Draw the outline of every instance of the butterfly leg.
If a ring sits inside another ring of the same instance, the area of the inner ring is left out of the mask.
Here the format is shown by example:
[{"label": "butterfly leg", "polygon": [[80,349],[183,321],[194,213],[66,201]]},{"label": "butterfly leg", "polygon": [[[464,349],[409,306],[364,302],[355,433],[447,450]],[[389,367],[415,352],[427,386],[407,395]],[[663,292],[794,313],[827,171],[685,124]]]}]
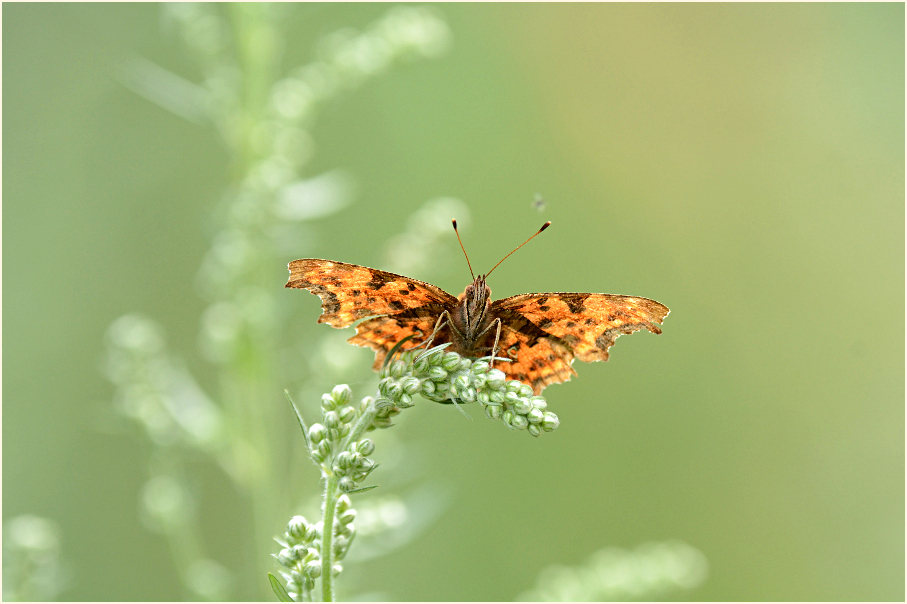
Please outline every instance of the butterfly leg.
[{"label": "butterfly leg", "polygon": [[494,369],[494,359],[496,355],[497,348],[500,340],[500,335],[502,326],[502,322],[500,318],[498,318],[491,324],[495,325],[496,323],[495,340],[492,348],[491,359],[491,368]]},{"label": "butterfly leg", "polygon": [[502,322],[500,318],[496,318],[489,326],[479,333],[476,339],[480,339],[484,334],[488,332],[493,328],[495,329],[495,338],[494,343],[491,349],[491,366],[493,369],[494,360],[500,339],[501,330],[502,326]]},{"label": "butterfly leg", "polygon": [[419,346],[425,346],[426,349],[429,349],[434,339],[441,330],[450,323],[451,316],[447,310],[441,312],[435,324],[435,326],[430,336]]}]

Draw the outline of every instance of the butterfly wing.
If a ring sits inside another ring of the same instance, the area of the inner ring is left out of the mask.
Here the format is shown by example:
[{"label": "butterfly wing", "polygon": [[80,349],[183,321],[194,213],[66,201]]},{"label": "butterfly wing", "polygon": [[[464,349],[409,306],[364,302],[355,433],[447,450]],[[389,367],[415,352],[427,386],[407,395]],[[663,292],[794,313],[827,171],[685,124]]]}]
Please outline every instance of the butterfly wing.
[{"label": "butterfly wing", "polygon": [[318,323],[326,323],[336,328],[346,327],[358,320],[369,316],[393,315],[423,307],[439,307],[439,313],[443,308],[457,303],[456,298],[434,285],[399,275],[362,266],[321,259],[301,259],[290,262],[288,266],[290,274],[286,287],[306,289],[320,297],[322,304],[322,315],[318,318]]},{"label": "butterfly wing", "polygon": [[491,315],[502,320],[502,339],[499,349],[514,358],[514,363],[503,363],[499,366],[504,372],[512,371],[533,387],[538,394],[546,385],[568,380],[575,372],[570,365],[573,358],[586,362],[608,360],[608,350],[619,336],[645,329],[657,334],[662,332],[659,326],[670,311],[666,306],[646,298],[607,294],[567,293],[540,293],[520,295],[492,302]]},{"label": "butterfly wing", "polygon": [[357,334],[348,340],[354,344],[376,350],[376,368],[380,366],[388,350],[408,335],[416,335],[413,344],[421,342],[419,334],[430,335],[441,312],[457,303],[457,299],[434,285],[399,275],[362,266],[321,259],[299,259],[288,263],[290,277],[285,287],[305,289],[321,298],[322,314],[317,321],[338,328],[346,327],[365,317],[375,317],[357,325]]}]

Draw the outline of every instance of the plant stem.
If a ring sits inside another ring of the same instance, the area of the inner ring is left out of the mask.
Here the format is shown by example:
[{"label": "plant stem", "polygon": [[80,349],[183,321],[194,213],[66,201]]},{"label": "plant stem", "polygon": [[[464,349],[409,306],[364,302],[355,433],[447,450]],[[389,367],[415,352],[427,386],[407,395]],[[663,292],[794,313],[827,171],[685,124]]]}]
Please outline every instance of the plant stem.
[{"label": "plant stem", "polygon": [[[333,562],[334,558],[333,545],[334,520],[339,494],[339,479],[327,461],[321,468],[325,479],[325,488],[323,502],[324,507],[322,521],[321,557],[322,567],[321,579],[322,585],[322,601],[329,602],[334,602],[333,583]],[[337,451],[345,451],[351,443],[358,441],[363,432],[372,424],[377,413],[374,400],[359,417]]]},{"label": "plant stem", "polygon": [[333,537],[334,519],[339,488],[338,477],[331,471],[326,477],[324,500],[323,523],[321,544],[322,578],[322,600],[326,602],[334,602],[332,575],[333,565]]}]

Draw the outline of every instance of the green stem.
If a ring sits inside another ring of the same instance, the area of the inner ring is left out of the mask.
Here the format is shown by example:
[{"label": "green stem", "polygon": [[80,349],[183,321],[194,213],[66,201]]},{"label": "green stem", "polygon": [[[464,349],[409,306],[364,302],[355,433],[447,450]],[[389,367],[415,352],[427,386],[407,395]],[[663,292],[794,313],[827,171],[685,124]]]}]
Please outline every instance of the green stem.
[{"label": "green stem", "polygon": [[[333,539],[334,521],[339,493],[339,479],[333,470],[331,462],[326,462],[322,466],[322,472],[325,480],[324,503],[322,522],[321,554],[322,570],[321,578],[322,584],[322,600],[326,602],[334,602],[332,569],[334,564]],[[350,443],[357,441],[374,420],[377,413],[375,405],[376,398],[362,413],[350,430],[337,452],[346,450]]]},{"label": "green stem", "polygon": [[322,576],[322,600],[329,603],[334,601],[332,574],[333,564],[333,537],[334,519],[339,488],[337,475],[331,471],[326,477],[324,500],[323,523],[321,546]]}]

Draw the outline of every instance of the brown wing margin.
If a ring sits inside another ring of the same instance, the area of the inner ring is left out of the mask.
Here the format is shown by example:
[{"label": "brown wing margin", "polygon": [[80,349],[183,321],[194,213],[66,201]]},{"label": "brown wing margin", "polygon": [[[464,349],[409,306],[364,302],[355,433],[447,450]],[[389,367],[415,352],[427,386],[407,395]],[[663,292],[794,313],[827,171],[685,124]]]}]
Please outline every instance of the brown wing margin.
[{"label": "brown wing margin", "polygon": [[348,326],[358,320],[369,316],[392,315],[430,305],[441,305],[446,307],[457,303],[456,298],[434,285],[392,273],[357,265],[321,259],[299,259],[289,263],[288,267],[290,274],[286,287],[305,289],[320,297],[322,304],[322,314],[317,321],[339,328]]}]

